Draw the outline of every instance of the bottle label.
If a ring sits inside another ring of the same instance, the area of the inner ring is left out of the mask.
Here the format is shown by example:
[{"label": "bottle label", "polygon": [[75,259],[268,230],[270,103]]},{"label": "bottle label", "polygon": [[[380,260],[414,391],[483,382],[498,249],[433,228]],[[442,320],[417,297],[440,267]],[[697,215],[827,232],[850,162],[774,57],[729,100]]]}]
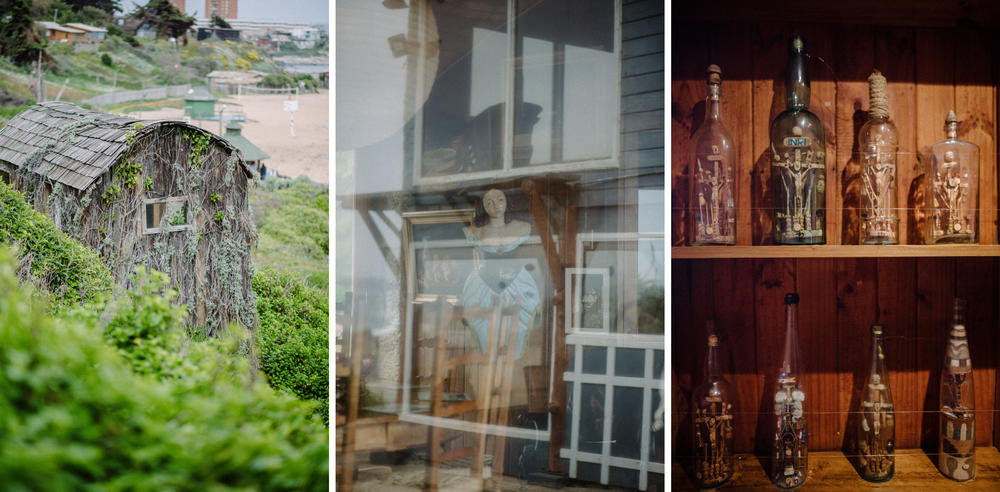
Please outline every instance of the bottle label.
[{"label": "bottle label", "polygon": [[809,137],[803,136],[794,136],[790,137],[785,137],[784,142],[785,146],[792,147],[807,147],[810,145],[810,141]]}]

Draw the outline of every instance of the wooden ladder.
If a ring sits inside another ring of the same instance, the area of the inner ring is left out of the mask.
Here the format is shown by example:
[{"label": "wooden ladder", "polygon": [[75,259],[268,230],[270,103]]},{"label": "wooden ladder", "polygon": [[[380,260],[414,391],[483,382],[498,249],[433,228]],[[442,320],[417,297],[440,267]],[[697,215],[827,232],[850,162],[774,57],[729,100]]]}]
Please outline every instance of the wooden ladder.
[{"label": "wooden ladder", "polygon": [[[453,307],[443,299],[436,300],[437,308],[435,323],[438,328],[432,373],[431,416],[442,419],[460,419],[467,414],[474,413],[475,419],[474,445],[463,446],[442,452],[443,434],[447,430],[443,426],[431,425],[428,430],[428,463],[425,476],[425,490],[437,491],[439,487],[440,465],[445,462],[471,458],[470,476],[483,480],[483,468],[490,425],[501,429],[507,425],[511,396],[511,387],[516,347],[520,302],[500,308],[496,297],[491,307]],[[447,332],[456,324],[471,319],[482,319],[488,321],[484,352],[467,352],[454,356],[448,355]],[[451,403],[443,401],[445,379],[461,368],[478,368],[474,399]],[[499,490],[503,471],[505,438],[503,434],[494,432],[491,449],[493,457],[491,478],[494,489]]]}]

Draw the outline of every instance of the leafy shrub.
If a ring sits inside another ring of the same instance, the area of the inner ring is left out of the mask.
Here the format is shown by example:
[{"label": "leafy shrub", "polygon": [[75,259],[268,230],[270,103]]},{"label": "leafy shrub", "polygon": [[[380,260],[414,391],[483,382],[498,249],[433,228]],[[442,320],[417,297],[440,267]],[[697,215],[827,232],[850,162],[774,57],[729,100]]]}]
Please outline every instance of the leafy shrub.
[{"label": "leafy shrub", "polygon": [[57,229],[47,217],[33,209],[21,193],[0,182],[0,244],[16,244],[23,262],[30,262],[30,272],[40,287],[53,294],[55,307],[60,308],[98,297],[110,292],[113,282],[110,272],[97,254]]},{"label": "leafy shrub", "polygon": [[265,76],[258,84],[260,86],[273,88],[294,87],[298,85],[292,78],[285,74],[272,73]]},{"label": "leafy shrub", "polygon": [[329,404],[329,308],[327,294],[302,282],[291,275],[278,272],[266,266],[257,272],[252,279],[253,288],[256,293],[260,328],[256,338],[256,346],[261,371],[267,375],[270,383],[274,388],[290,392],[303,399],[319,401],[321,406],[315,410],[328,424]]},{"label": "leafy shrub", "polygon": [[101,56],[101,63],[106,66],[108,67],[112,67],[113,65],[113,61],[110,55],[104,52]]},{"label": "leafy shrub", "polygon": [[325,288],[329,282],[329,188],[312,182],[305,178],[293,180],[276,178],[261,181],[259,189],[251,189],[250,203],[258,229],[259,239],[254,258],[255,264],[259,266],[269,265],[306,278],[311,285]]},{"label": "leafy shrub", "polygon": [[[134,373],[116,351],[102,340],[93,315],[49,317],[17,284],[14,275],[15,263],[10,252],[0,247],[0,416],[0,482],[6,490],[326,490],[329,481],[327,431],[307,413],[304,403],[276,393],[261,382],[251,380],[245,359],[231,356],[232,344],[221,339],[206,343],[189,343],[175,355],[183,361],[184,376],[164,381]],[[160,310],[147,308],[158,303],[155,293],[145,292],[132,299],[145,325],[153,325]]]}]

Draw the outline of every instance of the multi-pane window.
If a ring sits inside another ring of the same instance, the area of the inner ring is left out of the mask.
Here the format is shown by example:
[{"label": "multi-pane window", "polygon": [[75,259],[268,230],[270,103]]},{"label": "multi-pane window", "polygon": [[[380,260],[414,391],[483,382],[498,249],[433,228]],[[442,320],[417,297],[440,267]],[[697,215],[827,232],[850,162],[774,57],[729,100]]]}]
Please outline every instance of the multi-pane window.
[{"label": "multi-pane window", "polygon": [[437,46],[436,56],[419,59],[416,77],[434,85],[413,127],[415,178],[418,184],[449,182],[501,175],[520,175],[557,170],[563,167],[595,169],[617,166],[620,55],[616,3],[602,0],[510,1],[506,4],[493,1],[429,2],[422,18],[425,43]]},{"label": "multi-pane window", "polygon": [[144,201],[144,211],[143,234],[149,234],[164,232],[169,232],[187,229],[191,227],[188,213],[187,196],[162,199],[148,200]]}]

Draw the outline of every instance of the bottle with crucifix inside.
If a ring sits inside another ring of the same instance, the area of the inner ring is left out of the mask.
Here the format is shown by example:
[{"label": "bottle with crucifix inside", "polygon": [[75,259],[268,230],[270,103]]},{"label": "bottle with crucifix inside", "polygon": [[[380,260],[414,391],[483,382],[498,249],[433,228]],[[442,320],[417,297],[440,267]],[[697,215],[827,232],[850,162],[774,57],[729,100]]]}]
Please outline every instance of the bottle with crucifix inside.
[{"label": "bottle with crucifix inside", "polygon": [[926,242],[930,244],[941,243],[975,243],[977,227],[979,147],[973,143],[957,139],[959,123],[954,111],[950,111],[946,119],[945,127],[947,139],[932,145],[932,157],[927,174],[927,185],[930,192],[925,201],[928,205]]},{"label": "bottle with crucifix inside", "polygon": [[809,111],[810,83],[807,67],[806,51],[801,36],[793,35],[791,39],[786,84],[786,109],[774,119],[770,127],[771,181],[774,202],[772,219],[774,242],[778,244],[825,244],[825,179],[826,170],[824,125],[814,113]]},{"label": "bottle with crucifix inside", "polygon": [[883,482],[891,479],[894,473],[894,407],[889,385],[883,342],[883,328],[879,325],[872,325],[871,330],[871,346],[868,372],[863,388],[859,418],[858,441],[858,450],[859,471],[863,479],[873,482]]},{"label": "bottle with crucifix inside", "polygon": [[721,69],[713,64],[708,67],[706,110],[705,121],[692,137],[690,161],[690,209],[692,245],[735,245],[735,207],[736,173],[735,146],[732,138],[721,118]]},{"label": "bottle with crucifix inside", "polygon": [[898,145],[898,134],[894,124],[889,119],[889,110],[886,78],[877,70],[868,77],[870,98],[869,107],[869,119],[860,129],[858,139],[861,161],[861,211],[860,236],[862,244],[898,244],[899,218],[897,212],[896,166]]},{"label": "bottle with crucifix inside", "polygon": [[695,467],[694,472],[696,484],[702,488],[718,487],[730,478],[734,471],[734,389],[722,375],[719,360],[719,338],[714,330],[714,321],[710,320],[707,322],[708,332],[708,350],[705,367],[705,380],[695,390],[692,395],[694,414],[693,418],[695,449]]},{"label": "bottle with crucifix inside", "polygon": [[806,393],[803,379],[804,373],[801,365],[797,331],[797,305],[799,301],[798,293],[790,293],[785,296],[786,314],[786,333],[784,350],[775,388],[774,401],[776,428],[772,469],[770,475],[773,484],[779,488],[786,489],[796,488],[803,484],[807,478],[808,458],[805,406]]}]

